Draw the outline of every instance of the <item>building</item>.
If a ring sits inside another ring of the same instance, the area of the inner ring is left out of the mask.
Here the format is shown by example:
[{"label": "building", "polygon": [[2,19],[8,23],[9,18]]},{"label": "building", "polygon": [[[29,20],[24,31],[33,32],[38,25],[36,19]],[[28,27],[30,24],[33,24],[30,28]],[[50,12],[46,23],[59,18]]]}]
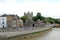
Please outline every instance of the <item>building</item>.
[{"label": "building", "polygon": [[5,14],[1,16],[3,17],[7,17],[7,21],[8,27],[12,27],[12,21],[20,18],[16,15],[14,15],[8,14],[10,15]]},{"label": "building", "polygon": [[27,12],[24,12],[24,16],[25,16],[30,20],[32,20],[33,14],[33,12],[29,13],[31,12],[25,13]]},{"label": "building", "polygon": [[12,23],[12,27],[19,27],[19,20],[13,20]]},{"label": "building", "polygon": [[19,22],[20,23],[19,26],[21,27],[25,26],[23,24],[23,20],[20,19]]},{"label": "building", "polygon": [[39,27],[44,27],[45,23],[39,19],[36,21],[36,26]]},{"label": "building", "polygon": [[0,28],[4,28],[7,27],[7,17],[0,17]]},{"label": "building", "polygon": [[29,13],[31,12],[26,12],[28,13],[24,12],[24,16],[28,17],[27,18],[27,19],[24,24],[26,26],[30,26],[28,27],[32,26],[33,22],[32,17],[33,19],[33,12]]},{"label": "building", "polygon": [[23,27],[23,22],[20,18],[19,20],[13,20],[12,23],[12,27]]},{"label": "building", "polygon": [[19,16],[15,15],[10,15],[12,14],[9,15],[5,14],[1,16],[3,17],[7,17],[7,26],[10,27],[20,27],[20,20]]}]

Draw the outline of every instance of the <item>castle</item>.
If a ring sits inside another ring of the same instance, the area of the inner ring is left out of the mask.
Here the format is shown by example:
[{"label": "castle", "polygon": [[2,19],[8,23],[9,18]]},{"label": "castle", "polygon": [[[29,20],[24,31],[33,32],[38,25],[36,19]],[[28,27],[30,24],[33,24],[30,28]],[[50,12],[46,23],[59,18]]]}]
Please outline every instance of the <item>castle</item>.
[{"label": "castle", "polygon": [[27,20],[25,22],[25,26],[32,26],[33,22],[32,18],[33,16],[33,12],[29,13],[31,12],[26,12],[28,13],[24,12],[24,16],[28,17],[27,18]]},{"label": "castle", "polygon": [[38,27],[45,25],[45,23],[42,23],[44,22],[39,19],[36,21],[34,21],[32,20],[33,16],[33,12],[26,12],[28,13],[24,12],[24,16],[28,17],[27,18],[27,20],[25,22],[25,26],[28,27],[26,26],[33,27],[31,26]]}]

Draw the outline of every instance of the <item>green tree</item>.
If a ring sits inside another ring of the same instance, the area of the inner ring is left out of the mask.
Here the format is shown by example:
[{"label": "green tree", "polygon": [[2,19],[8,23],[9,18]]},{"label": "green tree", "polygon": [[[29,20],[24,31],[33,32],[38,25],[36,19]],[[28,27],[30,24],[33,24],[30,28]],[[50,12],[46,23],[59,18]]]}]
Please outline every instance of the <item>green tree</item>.
[{"label": "green tree", "polygon": [[32,21],[37,21],[37,19],[44,20],[45,20],[45,17],[42,16],[41,13],[38,12],[37,15],[32,18],[34,20]]},{"label": "green tree", "polygon": [[52,24],[56,22],[55,21],[54,18],[49,17],[47,18],[48,20],[47,21]]},{"label": "green tree", "polygon": [[55,19],[55,23],[56,23],[60,24],[60,19]]},{"label": "green tree", "polygon": [[37,13],[36,17],[38,17],[36,18],[41,20],[42,16],[41,17],[41,13]]},{"label": "green tree", "polygon": [[45,20],[45,17],[42,16],[41,13],[38,12],[36,16],[38,18],[36,19]]},{"label": "green tree", "polygon": [[27,19],[27,17],[26,16],[22,16],[21,19],[23,20],[24,24]]},{"label": "green tree", "polygon": [[33,21],[37,21],[37,17],[35,15],[32,19]]},{"label": "green tree", "polygon": [[36,16],[39,16],[40,18],[41,15],[42,14],[38,12]]}]

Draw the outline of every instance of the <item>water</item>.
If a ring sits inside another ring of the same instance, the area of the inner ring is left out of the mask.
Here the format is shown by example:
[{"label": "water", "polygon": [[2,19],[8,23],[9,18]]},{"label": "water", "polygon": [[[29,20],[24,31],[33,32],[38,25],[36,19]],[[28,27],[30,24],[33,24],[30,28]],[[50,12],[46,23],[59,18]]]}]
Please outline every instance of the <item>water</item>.
[{"label": "water", "polygon": [[23,40],[60,40],[60,28],[53,28],[52,30],[46,31],[39,34],[34,37],[30,37]]}]

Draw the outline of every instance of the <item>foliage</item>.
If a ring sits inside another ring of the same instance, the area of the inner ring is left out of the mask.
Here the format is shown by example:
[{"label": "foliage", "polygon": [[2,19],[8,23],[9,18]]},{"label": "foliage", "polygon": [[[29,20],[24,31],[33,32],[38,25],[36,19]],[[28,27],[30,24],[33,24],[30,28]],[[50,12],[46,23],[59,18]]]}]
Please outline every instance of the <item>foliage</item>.
[{"label": "foliage", "polygon": [[37,21],[37,17],[35,15],[32,19],[33,21]]},{"label": "foliage", "polygon": [[42,18],[41,13],[37,13],[36,18],[41,20]]},{"label": "foliage", "polygon": [[[41,15],[42,14],[38,12],[37,15],[32,18],[33,21],[37,21],[37,19],[39,19],[43,21],[45,24],[47,22],[53,24],[53,23],[57,23],[60,24],[60,19],[57,19],[49,17],[45,17]],[[22,16],[21,18],[23,21],[24,23],[27,19],[27,17],[26,16]]]},{"label": "foliage", "polygon": [[27,17],[26,16],[22,16],[21,19],[23,20],[24,24],[27,19]]},{"label": "foliage", "polygon": [[60,19],[55,19],[55,23],[56,23],[60,24]]},{"label": "foliage", "polygon": [[47,21],[52,24],[55,23],[54,19],[50,17],[49,18],[48,16]]},{"label": "foliage", "polygon": [[41,13],[38,12],[37,15],[32,18],[34,20],[32,21],[37,21],[37,19],[44,20],[45,20],[45,17],[42,16]]}]

